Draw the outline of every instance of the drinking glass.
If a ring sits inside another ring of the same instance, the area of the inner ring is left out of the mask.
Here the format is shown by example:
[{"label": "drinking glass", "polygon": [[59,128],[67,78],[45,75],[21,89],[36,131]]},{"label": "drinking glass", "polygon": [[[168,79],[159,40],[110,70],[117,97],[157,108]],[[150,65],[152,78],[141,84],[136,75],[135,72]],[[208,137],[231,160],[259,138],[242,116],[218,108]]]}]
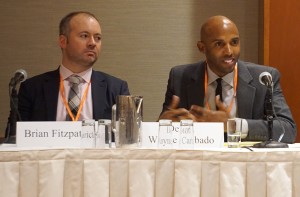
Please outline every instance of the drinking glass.
[{"label": "drinking glass", "polygon": [[161,119],[160,121],[159,119],[159,124],[158,141],[158,148],[165,149],[172,149],[173,147],[173,139],[172,124],[172,120],[165,119]]},{"label": "drinking glass", "polygon": [[241,139],[242,123],[242,119],[228,119],[227,124],[227,140],[228,148],[239,148],[240,146]]},{"label": "drinking glass", "polygon": [[82,121],[82,125],[81,142],[81,147],[84,148],[94,148],[95,146],[95,139],[96,141],[95,134],[95,120],[91,119],[87,119]]},{"label": "drinking glass", "polygon": [[99,119],[98,122],[98,127],[96,137],[96,147],[99,148],[111,148],[112,146],[112,141],[111,124],[111,120],[105,119]]},{"label": "drinking glass", "polygon": [[179,143],[179,149],[194,149],[194,133],[193,124],[193,120],[187,119],[185,120],[181,120],[180,122],[180,126]]}]

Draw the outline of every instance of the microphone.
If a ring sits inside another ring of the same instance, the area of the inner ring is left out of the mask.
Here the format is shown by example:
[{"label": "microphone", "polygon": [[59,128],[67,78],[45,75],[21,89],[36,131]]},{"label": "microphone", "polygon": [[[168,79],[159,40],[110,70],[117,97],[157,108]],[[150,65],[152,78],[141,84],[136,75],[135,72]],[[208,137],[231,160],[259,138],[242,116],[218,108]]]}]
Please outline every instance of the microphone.
[{"label": "microphone", "polygon": [[[264,107],[265,114],[268,124],[268,140],[264,142],[258,143],[253,145],[254,148],[288,148],[288,144],[280,142],[282,140],[277,141],[273,140],[273,121],[274,117],[277,118],[274,108],[273,103],[273,86],[272,75],[268,72],[262,72],[259,76],[259,81],[262,85],[267,86],[267,90],[265,98]],[[285,131],[283,127],[283,133],[280,138],[284,135]]]},{"label": "microphone", "polygon": [[17,84],[22,82],[26,80],[27,78],[27,72],[25,70],[21,69],[20,69],[16,71],[14,77],[12,77],[10,82],[9,85],[11,87],[13,87],[17,85]]},{"label": "microphone", "polygon": [[259,82],[263,85],[268,86],[266,87],[271,87],[273,86],[272,75],[268,72],[262,72],[259,76]]},{"label": "microphone", "polygon": [[18,109],[18,93],[16,87],[17,84],[22,82],[26,80],[27,78],[27,73],[24,69],[20,69],[15,72],[15,74],[11,79],[9,85],[10,108],[10,112],[5,133],[5,137],[4,139],[0,138],[0,144],[3,143],[16,143],[16,125],[17,121],[21,121],[21,117],[19,112]]}]

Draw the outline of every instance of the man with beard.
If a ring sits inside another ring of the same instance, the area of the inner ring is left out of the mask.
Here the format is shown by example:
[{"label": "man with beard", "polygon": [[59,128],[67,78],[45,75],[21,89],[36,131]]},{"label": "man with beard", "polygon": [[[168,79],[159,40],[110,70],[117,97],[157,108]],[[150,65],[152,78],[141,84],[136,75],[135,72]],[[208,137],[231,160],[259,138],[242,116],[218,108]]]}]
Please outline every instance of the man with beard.
[{"label": "man with beard", "polygon": [[31,78],[21,84],[19,91],[19,100],[18,107],[22,121],[59,121],[72,120],[74,121],[86,119],[111,119],[111,107],[115,104],[117,95],[128,95],[129,93],[127,82],[102,72],[93,70],[92,67],[97,60],[101,50],[102,37],[100,24],[97,18],[92,14],[88,12],[72,12],[65,16],[61,21],[59,27],[59,43],[62,53],[62,62],[58,69]]}]

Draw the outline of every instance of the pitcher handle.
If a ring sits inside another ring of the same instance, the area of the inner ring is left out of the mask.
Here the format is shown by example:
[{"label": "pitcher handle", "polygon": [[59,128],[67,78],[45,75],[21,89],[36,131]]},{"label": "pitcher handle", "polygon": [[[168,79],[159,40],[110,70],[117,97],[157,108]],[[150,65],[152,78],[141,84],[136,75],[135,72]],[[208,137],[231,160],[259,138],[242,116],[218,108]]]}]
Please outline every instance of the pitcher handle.
[{"label": "pitcher handle", "polygon": [[112,118],[111,125],[111,129],[114,135],[115,139],[115,146],[118,147],[119,145],[119,134],[117,130],[117,127],[116,122],[117,124],[116,117],[117,119],[116,114],[117,114],[116,111],[116,105],[115,103],[112,107]]},{"label": "pitcher handle", "polygon": [[139,101],[137,109],[136,113],[137,111],[137,114],[140,114],[141,107],[143,99],[144,98],[140,98]]}]

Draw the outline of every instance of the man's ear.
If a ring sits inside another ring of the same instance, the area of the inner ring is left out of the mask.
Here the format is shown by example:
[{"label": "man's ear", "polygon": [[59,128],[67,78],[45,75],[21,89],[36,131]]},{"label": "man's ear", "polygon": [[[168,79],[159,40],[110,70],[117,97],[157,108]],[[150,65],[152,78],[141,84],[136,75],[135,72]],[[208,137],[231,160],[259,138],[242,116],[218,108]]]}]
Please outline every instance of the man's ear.
[{"label": "man's ear", "polygon": [[66,47],[67,41],[67,37],[64,35],[60,35],[59,38],[59,45],[61,49],[62,47],[62,49]]},{"label": "man's ear", "polygon": [[205,54],[206,50],[205,52],[205,46],[203,42],[202,41],[198,41],[197,44],[197,48],[198,46],[199,51]]}]

